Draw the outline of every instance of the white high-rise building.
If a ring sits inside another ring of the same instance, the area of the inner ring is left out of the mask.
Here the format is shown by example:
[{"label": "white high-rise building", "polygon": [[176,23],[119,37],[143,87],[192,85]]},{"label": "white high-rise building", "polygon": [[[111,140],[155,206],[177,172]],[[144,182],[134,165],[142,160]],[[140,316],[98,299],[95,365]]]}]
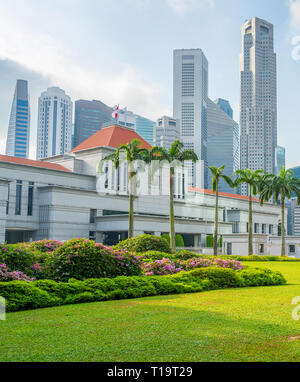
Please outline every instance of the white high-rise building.
[{"label": "white high-rise building", "polygon": [[207,157],[207,112],[208,90],[208,62],[204,54],[201,49],[180,49],[174,51],[173,92],[173,115],[180,124],[180,139],[184,144],[186,149],[193,149],[197,155],[199,160],[197,164],[189,163],[189,185],[200,188],[208,188]]},{"label": "white high-rise building", "polygon": [[65,91],[57,87],[51,87],[47,89],[47,91],[43,92],[39,98],[38,117],[37,148],[37,159],[40,159],[66,153],[67,152],[71,151],[72,145],[72,111],[73,107],[71,99],[65,92]]},{"label": "white high-rise building", "polygon": [[[268,22],[258,18],[254,18],[247,21],[242,28],[242,52],[240,58],[240,99],[241,157],[241,169],[248,168],[252,170],[261,169],[271,173],[275,173],[275,149],[277,146],[277,86],[276,63],[276,55],[274,51],[273,25]],[[247,195],[248,191],[247,186],[242,185],[242,194]]]},{"label": "white high-rise building", "polygon": [[163,147],[167,149],[169,149],[174,141],[180,139],[180,127],[178,122],[175,118],[166,116],[163,116],[157,120],[155,128],[154,141],[154,145],[156,146]]}]

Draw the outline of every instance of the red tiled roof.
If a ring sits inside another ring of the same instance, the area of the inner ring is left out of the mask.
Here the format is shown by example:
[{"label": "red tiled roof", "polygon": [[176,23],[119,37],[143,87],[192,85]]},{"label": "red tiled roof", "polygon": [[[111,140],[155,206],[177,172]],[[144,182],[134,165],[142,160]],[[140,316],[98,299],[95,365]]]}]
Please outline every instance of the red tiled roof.
[{"label": "red tiled roof", "polygon": [[133,130],[123,127],[116,125],[111,126],[103,128],[87,139],[72,150],[71,152],[77,152],[89,149],[96,148],[104,146],[109,147],[118,148],[120,145],[130,143],[132,140],[137,139],[142,143],[141,147],[144,148],[151,149],[151,145],[147,142],[138,134]]},{"label": "red tiled roof", "polygon": [[[228,193],[223,192],[219,192],[219,196],[222,196],[232,198],[249,201],[249,197],[247,196],[240,195]],[[193,187],[189,187],[189,190],[192,191],[202,193],[209,195],[215,195],[215,193],[211,190],[195,188]],[[255,198],[253,198],[251,199],[255,202],[259,202],[259,200]]]},{"label": "red tiled roof", "polygon": [[0,155],[0,162],[4,162],[17,164],[35,167],[44,168],[59,171],[70,172],[70,170],[66,168],[59,164],[47,162],[32,160],[16,157],[12,156]]}]

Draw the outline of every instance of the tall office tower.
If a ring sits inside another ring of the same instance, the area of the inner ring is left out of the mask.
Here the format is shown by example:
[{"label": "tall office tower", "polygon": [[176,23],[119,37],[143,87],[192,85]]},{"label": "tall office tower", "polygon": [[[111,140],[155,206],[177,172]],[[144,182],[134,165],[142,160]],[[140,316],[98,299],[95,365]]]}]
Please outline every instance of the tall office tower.
[{"label": "tall office tower", "polygon": [[6,147],[6,155],[10,156],[14,156],[24,158],[28,157],[29,146],[30,126],[30,109],[29,100],[28,85],[28,81],[24,80],[17,80],[17,82],[12,105],[9,123]]},{"label": "tall office tower", "polygon": [[154,142],[154,136],[155,122],[144,117],[137,115],[135,115],[136,121],[136,132],[143,138],[152,146],[153,146]]},{"label": "tall office tower", "polygon": [[[240,57],[240,116],[241,138],[241,168],[244,169],[248,168],[252,170],[262,169],[270,173],[275,173],[275,149],[277,145],[277,86],[276,63],[276,54],[274,53],[273,38],[273,25],[256,17],[247,21],[242,28],[242,53]],[[248,195],[248,189],[246,185],[242,185],[242,195]]]},{"label": "tall office tower", "polygon": [[230,101],[221,98],[217,98],[214,102],[215,104],[219,105],[220,108],[231,118],[233,118],[233,111],[229,102]]},{"label": "tall office tower", "polygon": [[[219,168],[220,166],[225,165],[224,174],[231,177],[234,172],[239,169],[240,162],[239,147],[239,125],[231,118],[215,103],[208,98],[207,121],[207,156],[208,166],[215,166]],[[224,180],[220,180],[219,190],[223,192],[235,193]],[[209,178],[209,188],[212,189],[212,175],[209,170],[208,180]]]},{"label": "tall office tower", "polygon": [[72,141],[72,102],[70,97],[66,95],[65,91],[57,87],[51,87],[47,89],[47,91],[43,92],[39,98],[38,111],[37,151],[37,159],[40,159],[62,154],[71,151]]},{"label": "tall office tower", "polygon": [[186,149],[193,149],[197,155],[199,160],[197,164],[188,163],[188,184],[193,187],[204,188],[208,188],[207,155],[207,117],[208,83],[208,62],[204,54],[201,49],[181,49],[179,50],[174,50],[173,87],[173,116],[180,122],[181,136],[180,138],[184,144]]},{"label": "tall office tower", "polygon": [[285,148],[281,146],[277,146],[275,150],[275,174],[278,175],[279,175],[281,170],[283,166],[286,167],[286,152]]},{"label": "tall office tower", "polygon": [[125,109],[119,109],[118,113],[117,124],[130,128],[134,129],[135,131],[136,127],[136,117],[132,111],[127,110],[127,107],[123,108]]},{"label": "tall office tower", "polygon": [[75,103],[75,116],[74,137],[73,148],[81,144],[85,140],[100,130],[106,122],[112,123],[112,108],[98,100],[94,100],[90,101],[86,100],[76,100]]},{"label": "tall office tower", "polygon": [[180,139],[180,127],[178,121],[174,118],[166,116],[163,116],[157,120],[155,128],[154,143],[155,146],[163,147],[167,149],[169,149],[174,141]]}]

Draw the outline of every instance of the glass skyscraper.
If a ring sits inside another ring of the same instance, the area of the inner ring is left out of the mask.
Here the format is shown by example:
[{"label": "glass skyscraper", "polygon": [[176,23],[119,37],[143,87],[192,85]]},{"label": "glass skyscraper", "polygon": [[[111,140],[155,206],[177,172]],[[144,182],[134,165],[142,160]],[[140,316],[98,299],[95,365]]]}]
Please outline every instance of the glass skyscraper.
[{"label": "glass skyscraper", "polygon": [[74,133],[73,148],[77,146],[91,136],[97,132],[102,128],[104,123],[113,122],[112,115],[113,109],[100,101],[96,100],[89,101],[87,100],[77,100],[75,103],[75,120]]},{"label": "glass skyscraper", "polygon": [[276,152],[275,159],[275,165],[276,175],[280,175],[279,174],[283,166],[285,167],[286,165],[286,152],[284,147],[278,146],[277,145],[275,152]]},{"label": "glass skyscraper", "polygon": [[230,105],[229,101],[221,98],[219,98],[214,101],[230,118],[233,118],[233,110]]},{"label": "glass skyscraper", "polygon": [[136,132],[143,138],[152,146],[153,146],[154,142],[154,136],[155,122],[146,118],[142,117],[138,115],[135,115],[136,119]]},{"label": "glass skyscraper", "polygon": [[17,80],[17,82],[12,105],[9,123],[7,140],[6,147],[6,155],[10,156],[14,156],[24,158],[28,157],[29,146],[30,124],[30,110],[28,88],[28,81],[24,80]]}]

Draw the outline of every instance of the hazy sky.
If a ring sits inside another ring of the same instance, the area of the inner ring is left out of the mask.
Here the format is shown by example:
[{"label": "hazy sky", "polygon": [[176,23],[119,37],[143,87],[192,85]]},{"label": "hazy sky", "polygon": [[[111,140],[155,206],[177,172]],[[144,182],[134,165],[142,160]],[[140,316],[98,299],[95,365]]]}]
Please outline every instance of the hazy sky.
[{"label": "hazy sky", "polygon": [[239,56],[241,48],[241,27],[245,20],[255,16],[266,19],[275,25],[275,48],[278,59],[278,144],[287,147],[287,166],[300,165],[299,147],[300,139],[300,60],[292,59],[292,39],[300,35],[300,0],[42,0],[0,0],[0,152],[4,153],[9,115],[16,80],[20,78],[29,80],[32,116],[31,123],[31,158],[35,155],[37,119],[37,97],[49,86],[60,86],[74,99],[99,99],[110,105],[118,104],[153,120],[164,114],[172,114],[172,57],[174,48],[202,48],[209,62],[209,96],[213,99],[220,97],[229,99],[234,109],[234,117],[238,122],[239,88]]}]

